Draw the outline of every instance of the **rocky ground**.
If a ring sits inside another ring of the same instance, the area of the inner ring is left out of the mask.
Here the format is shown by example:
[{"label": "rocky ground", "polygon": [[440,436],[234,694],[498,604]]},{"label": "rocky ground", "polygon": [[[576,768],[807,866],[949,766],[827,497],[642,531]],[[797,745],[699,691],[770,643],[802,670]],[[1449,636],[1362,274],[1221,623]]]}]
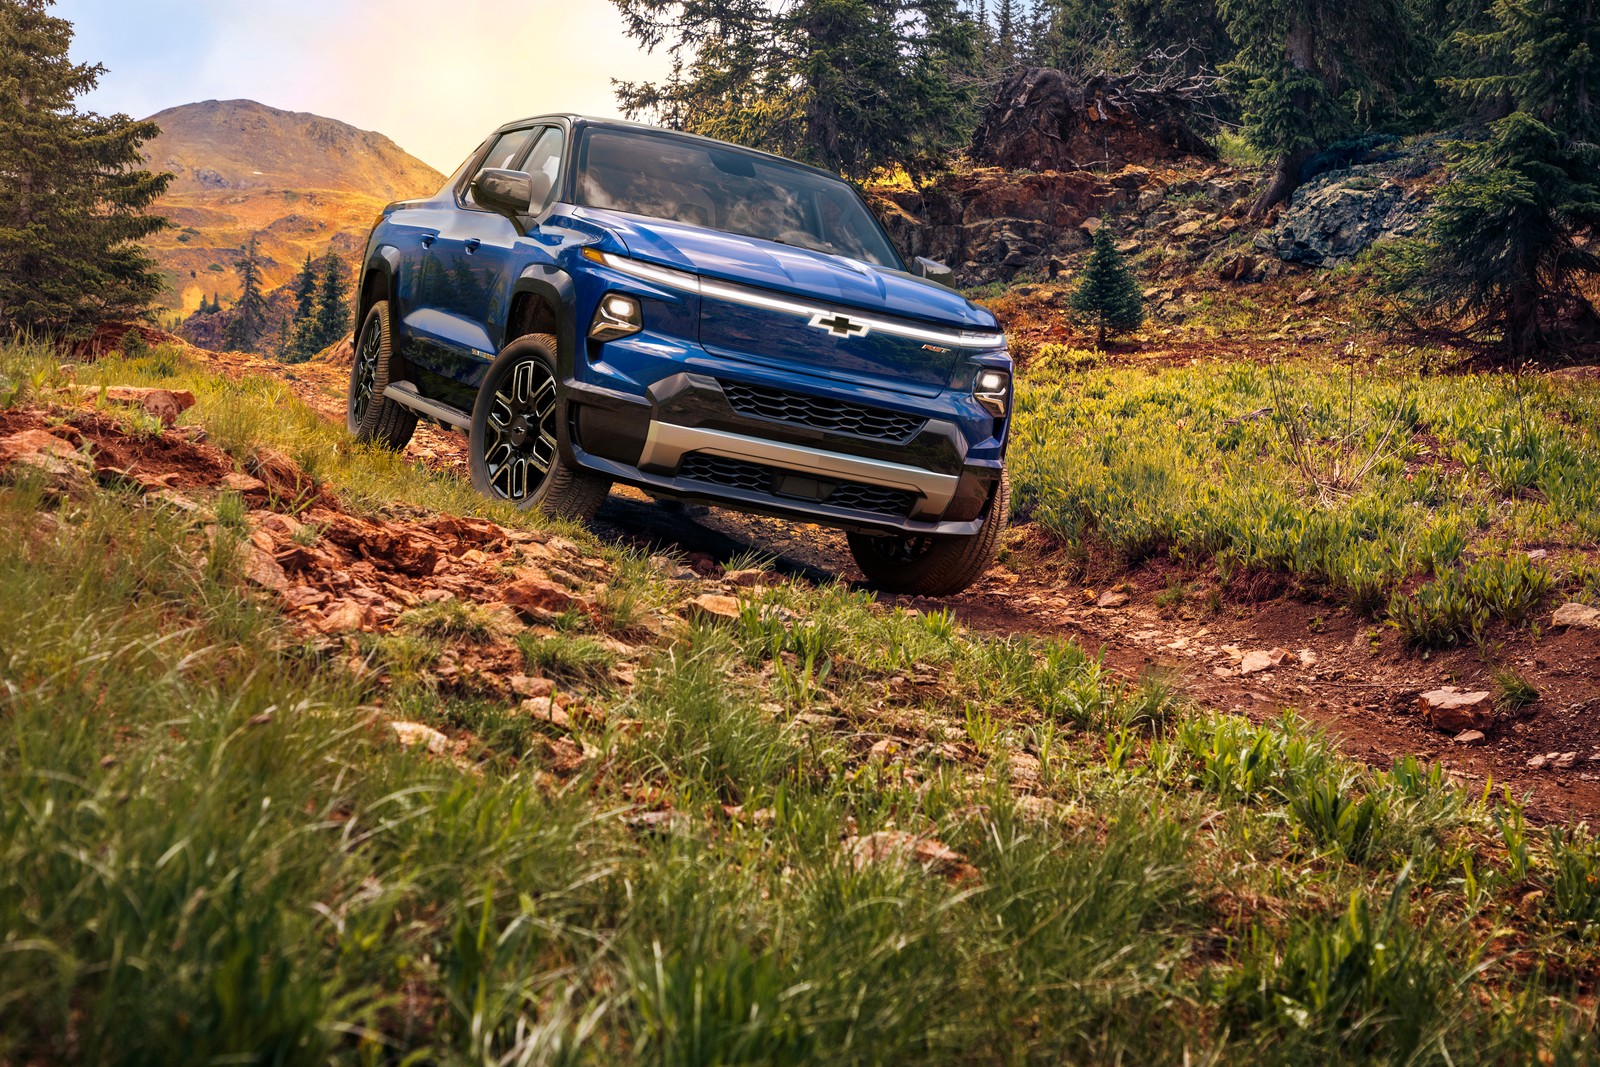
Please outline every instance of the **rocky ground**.
[{"label": "rocky ground", "polygon": [[[1001,564],[961,596],[936,601],[881,598],[924,609],[950,609],[965,626],[998,635],[1031,634],[1065,637],[1101,651],[1108,665],[1131,680],[1152,670],[1169,674],[1197,703],[1265,720],[1290,707],[1331,731],[1350,753],[1382,767],[1407,754],[1439,761],[1465,782],[1530,795],[1529,813],[1548,819],[1590,819],[1600,810],[1600,617],[1571,609],[1545,621],[1540,635],[1509,635],[1495,654],[1539,690],[1536,702],[1498,715],[1492,671],[1473,648],[1422,656],[1404,650],[1395,633],[1334,604],[1301,601],[1266,588],[1253,595],[1218,589],[1214,573],[1156,560],[1127,571],[1107,561],[1067,561],[1031,526],[1014,529]],[[251,576],[315,632],[381,628],[406,609],[446,595],[506,604],[528,618],[584,606],[584,590],[601,577],[599,560],[582,558],[568,542],[514,537],[483,522],[442,518],[401,522],[355,518],[329,497],[293,517],[271,512],[272,501],[315,492],[278,464],[239,473],[200,442],[179,443],[156,461],[109,437],[104,425],[87,416],[56,432],[71,446],[92,439],[108,468],[124,471],[146,492],[180,492],[204,482],[238,489],[250,508]],[[773,571],[818,582],[860,580],[839,533],[707,508],[659,503],[634,490],[616,489],[594,525],[600,537],[650,550],[685,583],[684,599],[726,592],[724,566],[752,555],[767,558]],[[338,351],[294,368],[236,353],[210,356],[215,364],[235,372],[283,376],[308,404],[334,421],[343,417],[344,364]],[[422,426],[407,452],[431,468],[464,476],[464,437]],[[0,422],[0,439],[45,431],[38,417],[13,413]],[[518,684],[508,661],[449,665]],[[312,548],[298,532],[308,524],[321,533]]]},{"label": "rocky ground", "polygon": [[[1311,278],[1303,269],[1346,265],[1377,239],[1415,233],[1443,169],[1439,146],[1427,141],[1412,145],[1388,143],[1352,148],[1307,182],[1288,204],[1259,219],[1248,216],[1260,171],[1196,157],[1169,159],[1145,156],[1142,161],[1038,172],[968,164],[921,186],[883,186],[869,190],[893,238],[910,252],[950,263],[962,285],[1045,280],[1077,266],[1103,222],[1115,226],[1120,249],[1158,290],[1184,289],[1201,280],[1245,286],[1286,276]],[[1168,292],[1152,298],[1157,310],[1174,295]]]}]

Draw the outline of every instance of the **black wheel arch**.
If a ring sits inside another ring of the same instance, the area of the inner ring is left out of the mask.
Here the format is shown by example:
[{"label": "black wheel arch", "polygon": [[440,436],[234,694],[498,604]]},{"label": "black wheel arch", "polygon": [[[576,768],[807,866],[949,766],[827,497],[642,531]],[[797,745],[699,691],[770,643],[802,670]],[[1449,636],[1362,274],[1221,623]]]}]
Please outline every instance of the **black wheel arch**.
[{"label": "black wheel arch", "polygon": [[565,383],[575,377],[577,361],[583,357],[575,323],[576,288],[570,274],[554,266],[541,264],[528,267],[515,283],[501,342],[502,349],[518,338],[530,334],[548,334],[555,337],[557,352],[556,381],[562,431],[557,437],[564,462],[575,466],[579,465],[572,447],[575,427]]},{"label": "black wheel arch", "polygon": [[514,285],[507,317],[500,341],[502,349],[513,340],[531,333],[546,333],[557,337],[558,378],[566,379],[573,376],[578,356],[578,341],[574,325],[576,296],[575,284],[566,272],[553,266],[535,265],[525,270]]},{"label": "black wheel arch", "polygon": [[401,337],[399,330],[396,276],[399,269],[399,251],[391,246],[381,246],[370,254],[363,267],[354,320],[356,330],[360,331],[372,306],[379,301],[387,301],[390,309],[390,332],[395,344],[399,348]]}]

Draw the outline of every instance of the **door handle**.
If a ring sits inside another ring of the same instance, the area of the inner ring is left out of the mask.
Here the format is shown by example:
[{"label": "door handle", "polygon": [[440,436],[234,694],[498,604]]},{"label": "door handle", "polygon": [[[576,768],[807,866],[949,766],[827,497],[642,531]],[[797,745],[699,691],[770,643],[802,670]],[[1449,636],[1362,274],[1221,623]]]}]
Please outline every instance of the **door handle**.
[{"label": "door handle", "polygon": [[426,234],[421,236],[420,240],[423,247],[428,248],[432,246],[436,239],[436,235],[430,235]]},{"label": "door handle", "polygon": [[475,252],[481,245],[481,239],[475,238],[470,238],[465,243],[465,248],[468,253]]}]

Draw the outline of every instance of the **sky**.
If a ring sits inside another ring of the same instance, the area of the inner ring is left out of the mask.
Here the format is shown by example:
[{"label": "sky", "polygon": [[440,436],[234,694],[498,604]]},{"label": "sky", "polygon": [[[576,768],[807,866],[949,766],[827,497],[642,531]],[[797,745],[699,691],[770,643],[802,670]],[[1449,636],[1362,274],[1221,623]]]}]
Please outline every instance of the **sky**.
[{"label": "sky", "polygon": [[622,33],[622,20],[609,0],[57,0],[53,13],[75,24],[72,59],[106,66],[97,89],[79,100],[79,108],[142,118],[171,106],[210,99],[251,99],[276,108],[314,113],[387,135],[409,153],[449,174],[495,125],[527,115],[569,111],[602,115],[618,114],[611,80],[648,81],[664,76],[670,64],[662,49],[649,56]]}]

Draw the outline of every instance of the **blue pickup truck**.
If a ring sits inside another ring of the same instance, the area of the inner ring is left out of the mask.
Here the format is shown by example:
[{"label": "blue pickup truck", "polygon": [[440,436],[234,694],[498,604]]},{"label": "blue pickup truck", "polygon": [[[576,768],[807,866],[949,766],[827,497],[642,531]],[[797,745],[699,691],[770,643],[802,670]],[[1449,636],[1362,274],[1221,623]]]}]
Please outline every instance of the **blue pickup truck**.
[{"label": "blue pickup truck", "polygon": [[923,258],[907,267],[855,189],[834,175],[740,146],[622,121],[557,114],[508,123],[489,136],[436,195],[387,205],[372,230],[362,265],[348,427],[358,439],[403,448],[420,418],[466,431],[473,484],[485,494],[574,519],[590,518],[616,482],[673,497],[840,528],[867,579],[884,589],[939,597],[968,587],[993,561],[1008,516],[1008,485],[1004,464],[1013,374],[1004,336],[992,314],[944,286],[949,270]]}]

